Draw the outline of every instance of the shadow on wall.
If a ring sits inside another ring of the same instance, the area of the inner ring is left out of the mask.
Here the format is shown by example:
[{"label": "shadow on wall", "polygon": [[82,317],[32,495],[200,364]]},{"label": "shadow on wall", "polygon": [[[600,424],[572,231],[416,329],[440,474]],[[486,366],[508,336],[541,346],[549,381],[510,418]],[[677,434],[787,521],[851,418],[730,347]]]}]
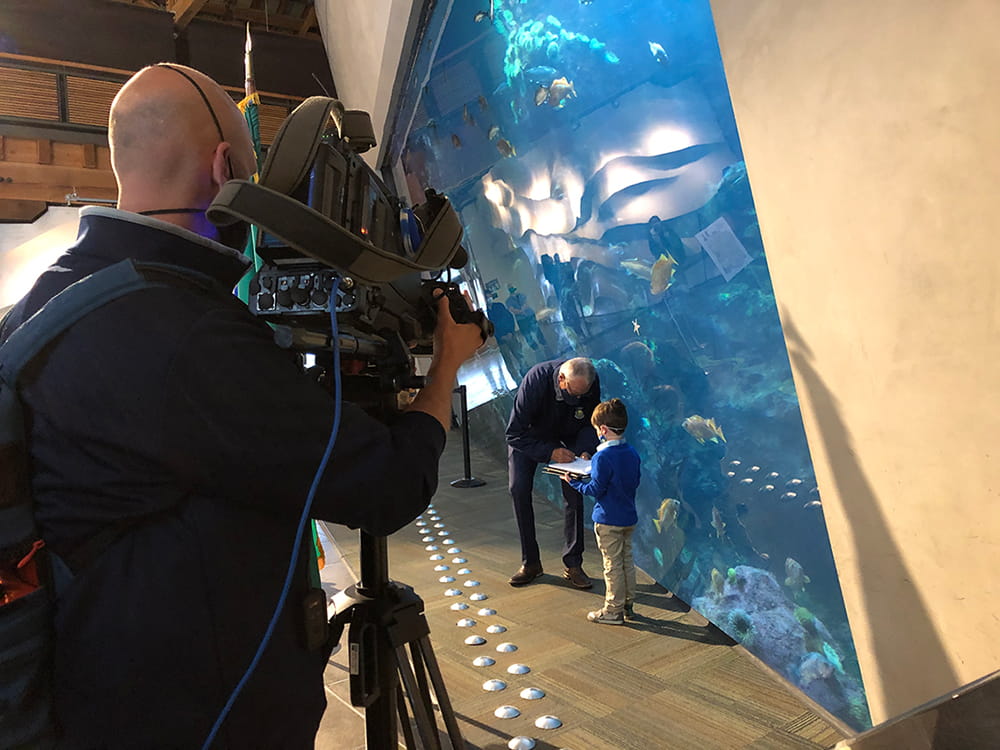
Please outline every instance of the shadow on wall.
[{"label": "shadow on wall", "polygon": [[[863,571],[859,583],[871,631],[871,641],[876,663],[881,670],[895,672],[903,665],[919,659],[920,684],[908,683],[905,687],[891,678],[877,686],[866,683],[866,690],[880,689],[886,711],[893,715],[908,709],[936,693],[960,684],[951,666],[944,646],[929,617],[927,607],[915,587],[890,533],[876,495],[858,461],[835,397],[812,364],[812,352],[793,323],[789,312],[783,309],[781,319],[791,361],[796,369],[798,386],[805,388],[812,403],[826,452],[834,468],[833,477],[855,540],[858,568]],[[890,598],[883,594],[887,587],[894,593]],[[887,585],[874,586],[877,581]]]}]

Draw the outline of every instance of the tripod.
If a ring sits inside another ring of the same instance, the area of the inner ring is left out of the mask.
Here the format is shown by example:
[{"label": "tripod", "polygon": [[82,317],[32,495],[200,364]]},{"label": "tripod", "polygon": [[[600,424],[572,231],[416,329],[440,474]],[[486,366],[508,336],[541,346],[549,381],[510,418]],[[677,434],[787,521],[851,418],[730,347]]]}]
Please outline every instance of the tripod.
[{"label": "tripod", "polygon": [[351,704],[365,708],[366,746],[369,750],[395,750],[398,745],[398,727],[402,727],[407,750],[417,749],[407,706],[407,699],[423,750],[443,750],[433,711],[431,688],[438,702],[453,750],[465,747],[429,638],[429,627],[424,616],[424,603],[411,587],[388,579],[387,539],[360,532],[361,577],[357,585],[337,594],[334,600],[336,613],[330,623],[338,636],[346,624],[350,625],[348,638]]}]

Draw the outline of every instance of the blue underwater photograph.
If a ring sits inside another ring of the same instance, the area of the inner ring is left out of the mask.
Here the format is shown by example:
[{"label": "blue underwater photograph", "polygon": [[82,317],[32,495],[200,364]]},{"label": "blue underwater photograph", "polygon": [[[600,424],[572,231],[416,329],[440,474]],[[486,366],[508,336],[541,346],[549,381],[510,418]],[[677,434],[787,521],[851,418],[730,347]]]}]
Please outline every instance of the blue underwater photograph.
[{"label": "blue underwater photograph", "polygon": [[[540,361],[578,356],[594,359],[604,399],[621,398],[631,414],[626,438],[643,460],[634,543],[636,564],[840,720],[858,731],[872,724],[824,519],[823,498],[815,477],[709,1],[613,2],[602,0],[460,0],[436,4],[417,49],[395,137],[405,192],[417,204],[429,186],[447,195],[461,216],[470,262],[457,279],[496,326],[496,345],[462,371],[477,425],[500,446],[514,391],[527,370]],[[548,476],[535,485],[554,503],[561,502],[558,481]]]}]

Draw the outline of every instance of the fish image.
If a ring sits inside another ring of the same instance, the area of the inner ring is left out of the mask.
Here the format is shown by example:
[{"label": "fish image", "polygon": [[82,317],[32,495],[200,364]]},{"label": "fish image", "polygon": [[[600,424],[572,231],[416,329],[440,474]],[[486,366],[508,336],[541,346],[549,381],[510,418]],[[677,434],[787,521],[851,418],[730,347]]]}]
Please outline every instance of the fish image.
[{"label": "fish image", "polygon": [[753,483],[753,479],[749,477],[740,480],[740,483],[748,485]]},{"label": "fish image", "polygon": [[730,465],[735,467],[740,466],[742,462],[739,460],[731,460]]},{"label": "fish image", "polygon": [[770,484],[765,484],[761,489],[761,491],[771,492],[775,489],[774,485]]},{"label": "fish image", "polygon": [[500,130],[499,126],[493,124],[488,131],[488,136],[489,140],[493,141],[499,136]]},{"label": "fish image", "polygon": [[462,116],[464,121],[469,125],[475,127],[475,121],[471,113],[467,104],[463,108]]},{"label": "fish image", "polygon": [[713,568],[711,572],[711,593],[718,598],[724,594],[725,584],[725,577],[717,568]]},{"label": "fish image", "polygon": [[652,272],[652,266],[647,261],[636,259],[621,261],[621,266],[627,271],[633,275],[647,280],[651,280]]},{"label": "fish image", "polygon": [[564,76],[559,78],[554,79],[548,84],[542,84],[536,89],[534,97],[534,102],[537,107],[547,103],[550,106],[556,109],[560,109],[565,106],[566,101],[577,96],[573,83]]},{"label": "fish image", "polygon": [[650,290],[653,295],[659,294],[667,290],[671,284],[677,262],[669,253],[665,255],[661,254],[651,268],[650,285]]},{"label": "fish image", "polygon": [[473,22],[478,23],[488,18],[492,22],[494,19],[494,9],[493,0],[489,0],[490,2],[488,11],[483,11],[481,10],[475,13]]},{"label": "fish image", "polygon": [[481,111],[485,112],[488,108],[488,103],[486,99],[483,95],[479,95],[477,98],[478,103]]},{"label": "fish image", "polygon": [[785,585],[794,592],[803,591],[806,584],[810,583],[811,579],[805,574],[800,563],[790,557],[785,560],[785,572],[786,574]]},{"label": "fish image", "polygon": [[656,42],[650,41],[648,43],[650,51],[653,56],[655,61],[660,64],[666,64],[669,60],[668,56],[663,46]]},{"label": "fish image", "polygon": [[716,424],[714,418],[706,419],[699,415],[695,414],[685,419],[682,424],[685,430],[701,444],[709,440],[716,443],[720,441],[726,442],[722,428]]},{"label": "fish image", "polygon": [[665,498],[659,507],[657,517],[653,518],[653,523],[658,533],[663,533],[664,529],[668,529],[676,523],[677,515],[680,507],[680,503],[677,499],[671,498]]},{"label": "fish image", "polygon": [[573,82],[568,81],[566,77],[562,77],[552,81],[548,88],[548,104],[554,108],[562,108],[565,104],[566,100],[577,97]]},{"label": "fish image", "polygon": [[776,478],[780,476],[778,472],[771,472],[767,475],[768,477],[769,478]]},{"label": "fish image", "polygon": [[516,155],[516,149],[507,139],[502,138],[497,141],[496,146],[498,151],[503,157],[508,158]]},{"label": "fish image", "polygon": [[462,149],[462,144],[461,140],[457,134],[453,133],[451,135],[451,140],[452,144],[455,149]]},{"label": "fish image", "polygon": [[750,467],[750,471],[752,472],[756,472],[760,471],[760,467],[755,465]]},{"label": "fish image", "polygon": [[717,507],[713,506],[712,511],[712,520],[711,525],[716,532],[717,538],[722,539],[725,534],[726,523],[723,520],[720,512]]}]

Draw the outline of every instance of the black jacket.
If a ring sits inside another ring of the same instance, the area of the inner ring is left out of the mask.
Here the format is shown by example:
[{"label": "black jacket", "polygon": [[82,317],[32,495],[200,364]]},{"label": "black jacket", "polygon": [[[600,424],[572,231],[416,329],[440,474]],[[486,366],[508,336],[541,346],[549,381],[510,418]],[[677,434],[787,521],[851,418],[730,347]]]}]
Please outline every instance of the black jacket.
[{"label": "black jacket", "polygon": [[[243,273],[246,261],[222,246],[161,222],[110,209],[83,209],[79,241],[46,271],[12,313],[14,325],[72,282],[126,257],[185,266],[213,276],[221,285],[217,294],[181,287],[135,292],[89,314],[60,338],[24,372],[21,391],[26,410],[37,512],[45,540],[55,552],[67,555],[110,524],[129,518],[140,522],[82,570],[58,603],[55,676],[57,714],[66,731],[65,747],[200,748],[216,716],[252,658],[278,598],[301,510],[328,439],[334,412],[333,397],[302,374],[295,360],[273,344],[271,331],[228,292]],[[418,515],[433,495],[446,434],[435,419],[423,413],[407,413],[389,428],[344,403],[338,442],[316,496],[312,516],[381,535],[393,532]],[[305,555],[300,555],[300,568],[272,641],[226,722],[215,747],[311,747],[324,707],[324,655],[303,648],[301,607],[306,585]]]},{"label": "black jacket", "polygon": [[590,390],[579,398],[579,404],[571,405],[566,402],[564,393],[557,387],[558,368],[567,360],[553,360],[537,364],[529,370],[520,384],[506,430],[506,438],[509,448],[521,452],[539,463],[549,463],[553,449],[567,447],[577,455],[585,452],[593,454],[598,444],[596,433],[590,422],[593,410],[600,401],[600,381],[596,376]]}]

